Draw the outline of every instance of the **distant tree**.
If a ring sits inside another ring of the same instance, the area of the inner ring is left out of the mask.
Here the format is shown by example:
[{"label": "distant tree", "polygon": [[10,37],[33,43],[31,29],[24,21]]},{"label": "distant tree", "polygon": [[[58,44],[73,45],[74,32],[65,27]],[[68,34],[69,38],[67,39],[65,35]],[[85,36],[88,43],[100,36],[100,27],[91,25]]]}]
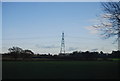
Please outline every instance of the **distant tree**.
[{"label": "distant tree", "polygon": [[107,39],[108,38],[115,36],[117,36],[117,40],[115,41],[118,41],[118,50],[120,50],[120,1],[118,0],[118,3],[117,1],[115,2],[109,1],[111,2],[104,2],[100,3],[102,4],[102,6],[104,13],[101,17],[102,17],[102,20],[100,20],[100,24],[92,26],[94,27],[94,28],[101,31],[103,33],[101,35],[105,38]]},{"label": "distant tree", "polygon": [[35,54],[30,50],[24,50],[24,52],[22,54],[23,60],[26,58],[30,58]]},{"label": "distant tree", "polygon": [[100,53],[100,54],[104,54],[101,50]]},{"label": "distant tree", "polygon": [[73,54],[74,55],[78,54],[78,51],[74,51]]},{"label": "distant tree", "polygon": [[15,58],[16,61],[18,57],[19,58],[21,53],[25,52],[24,51],[22,48],[16,47],[11,47],[13,48],[9,48],[8,51],[9,51],[11,56],[14,58]]},{"label": "distant tree", "polygon": [[24,53],[32,55],[35,54],[30,50],[24,50]]},{"label": "distant tree", "polygon": [[112,51],[112,56],[115,58],[120,58],[120,51]]}]

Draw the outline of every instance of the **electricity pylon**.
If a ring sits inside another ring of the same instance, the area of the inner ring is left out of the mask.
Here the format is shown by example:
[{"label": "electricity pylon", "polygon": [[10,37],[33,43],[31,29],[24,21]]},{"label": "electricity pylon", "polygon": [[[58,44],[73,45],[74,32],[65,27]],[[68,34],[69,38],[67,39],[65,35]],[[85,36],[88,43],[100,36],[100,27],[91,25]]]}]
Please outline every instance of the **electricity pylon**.
[{"label": "electricity pylon", "polygon": [[65,54],[65,43],[64,36],[64,32],[62,32],[62,38],[61,43],[60,54],[63,53]]}]

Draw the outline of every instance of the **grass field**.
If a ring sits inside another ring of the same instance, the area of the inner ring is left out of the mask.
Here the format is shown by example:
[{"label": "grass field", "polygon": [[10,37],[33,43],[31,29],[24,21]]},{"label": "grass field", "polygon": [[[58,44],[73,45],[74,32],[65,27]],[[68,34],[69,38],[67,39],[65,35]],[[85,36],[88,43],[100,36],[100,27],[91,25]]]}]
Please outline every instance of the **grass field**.
[{"label": "grass field", "polygon": [[2,71],[3,75],[3,79],[118,79],[120,77],[119,72],[119,65],[117,61],[39,61],[23,62],[19,61],[17,62],[9,61],[5,61],[4,60],[2,68],[3,67]]}]

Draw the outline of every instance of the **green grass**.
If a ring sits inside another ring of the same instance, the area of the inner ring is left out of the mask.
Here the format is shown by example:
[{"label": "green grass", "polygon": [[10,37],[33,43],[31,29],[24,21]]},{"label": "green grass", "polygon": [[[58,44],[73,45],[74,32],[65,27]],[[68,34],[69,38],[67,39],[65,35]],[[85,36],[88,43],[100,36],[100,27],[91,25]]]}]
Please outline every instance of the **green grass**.
[{"label": "green grass", "polygon": [[116,61],[39,61],[23,62],[19,62],[21,61],[15,62],[11,61],[11,62],[6,61],[6,63],[4,60],[3,65],[3,79],[118,79],[119,77],[119,71],[118,62]]},{"label": "green grass", "polygon": [[120,58],[114,58],[111,60],[116,61],[120,61]]}]

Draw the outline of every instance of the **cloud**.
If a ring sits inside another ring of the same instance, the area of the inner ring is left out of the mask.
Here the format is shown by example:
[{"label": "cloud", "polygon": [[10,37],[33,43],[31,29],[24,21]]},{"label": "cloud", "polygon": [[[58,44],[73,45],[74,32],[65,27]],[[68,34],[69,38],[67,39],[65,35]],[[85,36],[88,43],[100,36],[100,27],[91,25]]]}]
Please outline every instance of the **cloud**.
[{"label": "cloud", "polygon": [[96,49],[91,49],[91,51],[98,51],[98,48],[94,48]]},{"label": "cloud", "polygon": [[3,53],[7,52],[8,51],[8,47],[2,46],[4,47],[0,48],[0,52]]},{"label": "cloud", "polygon": [[58,48],[58,46],[52,45],[48,45],[46,46],[42,46],[42,48]]},{"label": "cloud", "polygon": [[69,46],[68,51],[74,51],[78,49],[77,47],[70,47]]},{"label": "cloud", "polygon": [[51,45],[44,45],[42,46],[38,44],[36,44],[35,47],[40,48],[48,48],[46,49],[55,48],[59,48],[59,46]]}]

